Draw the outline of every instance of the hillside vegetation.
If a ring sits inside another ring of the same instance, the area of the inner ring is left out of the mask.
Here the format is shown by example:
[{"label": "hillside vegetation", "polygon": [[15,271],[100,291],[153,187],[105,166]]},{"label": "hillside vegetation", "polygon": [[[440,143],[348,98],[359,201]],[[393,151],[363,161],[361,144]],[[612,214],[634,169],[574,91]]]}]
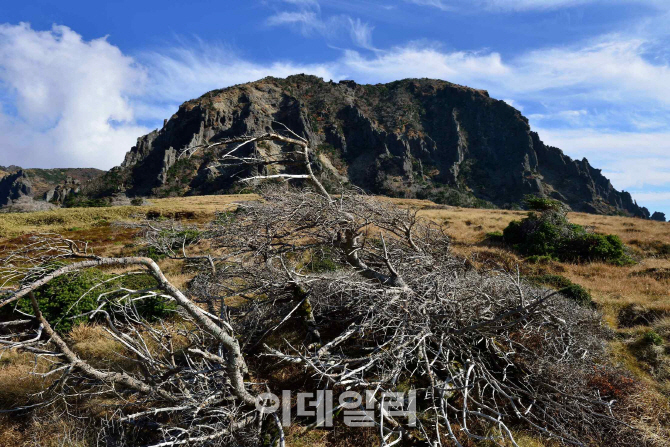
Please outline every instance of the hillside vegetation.
[{"label": "hillside vegetation", "polygon": [[[534,283],[559,289],[567,288],[581,305],[592,305],[600,312],[611,333],[608,343],[609,353],[614,362],[629,372],[634,385],[615,382],[604,376],[598,378],[601,389],[623,399],[622,389],[636,397],[626,401],[637,402],[637,407],[628,410],[639,417],[631,421],[647,444],[653,446],[667,445],[670,438],[670,224],[634,218],[568,212],[566,218],[587,232],[615,235],[622,243],[628,263],[614,263],[603,260],[562,258],[554,256],[537,256],[519,249],[498,237],[513,222],[526,218],[528,213],[520,211],[473,209],[444,206],[425,200],[379,198],[380,202],[389,201],[399,206],[419,210],[418,215],[443,226],[451,241],[451,250],[482,271],[501,267]],[[223,211],[232,211],[241,203],[257,201],[259,197],[250,193],[237,195],[152,199],[149,205],[102,208],[74,208],[24,214],[7,214],[0,216],[0,252],[5,252],[24,243],[26,235],[38,233],[58,233],[69,238],[86,241],[96,254],[107,256],[128,256],[146,253],[138,238],[141,231],[132,224],[149,219],[159,222],[172,218],[189,228],[201,228]],[[3,416],[0,422],[0,445],[88,445],[86,431],[74,414],[57,417],[37,411],[25,417]],[[46,365],[32,364],[30,355],[7,352],[0,357],[0,403],[3,408],[18,403],[25,394],[39,391],[46,384],[34,375],[34,380],[19,381],[18,377],[27,372],[44,369]],[[99,364],[108,364],[120,347],[95,324],[74,325],[69,335],[80,355]],[[287,433],[289,446],[351,446],[352,438],[323,430],[292,427]],[[176,286],[185,286],[196,274],[170,258],[154,257],[167,276]],[[356,445],[375,445],[378,441],[375,433],[361,430],[354,433]],[[531,435],[519,433],[516,440],[520,446],[559,445],[542,441]],[[86,404],[102,417],[105,413],[104,402],[95,400]],[[313,267],[314,271],[329,271],[330,265],[326,257]],[[290,369],[281,371],[280,382],[291,383]],[[192,246],[195,254],[206,247]]]}]

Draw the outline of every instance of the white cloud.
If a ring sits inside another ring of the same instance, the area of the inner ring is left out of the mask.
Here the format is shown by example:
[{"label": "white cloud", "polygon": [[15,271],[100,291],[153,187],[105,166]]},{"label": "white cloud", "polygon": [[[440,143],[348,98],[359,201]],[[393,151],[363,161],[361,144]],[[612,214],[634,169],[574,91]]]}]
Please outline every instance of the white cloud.
[{"label": "white cloud", "polygon": [[[256,80],[269,76],[284,77],[298,73],[306,73],[316,75],[326,79],[340,79],[335,64],[301,64],[288,61],[278,61],[262,64],[251,62],[239,57],[234,51],[224,47],[199,42],[194,45],[184,45],[161,52],[144,53],[139,56],[151,78],[144,96],[149,103],[159,103],[170,110],[168,117],[175,111],[177,105],[186,100],[197,97],[211,90]],[[149,108],[155,112],[161,109]]]},{"label": "white cloud", "polygon": [[0,165],[15,164],[28,167],[94,167],[107,169],[119,164],[139,136],[152,130],[136,123],[140,120],[158,124],[175,112],[178,104],[213,89],[251,81],[272,75],[282,77],[297,73],[311,73],[327,79],[338,78],[327,64],[298,64],[288,61],[278,61],[266,64],[257,64],[242,59],[226,48],[199,43],[195,45],[174,47],[164,52],[143,53],[134,59],[125,55],[104,38],[87,41],[68,27],[55,26],[49,31],[35,31],[27,24],[13,25],[0,25],[0,144]]},{"label": "white cloud", "polygon": [[651,211],[657,210],[664,211],[670,216],[670,193],[655,191],[670,189],[670,132],[649,133],[604,131],[595,129],[581,128],[566,130],[536,128],[542,140],[547,144],[562,148],[566,154],[579,159],[586,157],[592,166],[603,170],[603,174],[610,179],[615,188],[631,191],[634,199],[641,205],[649,207]]},{"label": "white cloud", "polygon": [[290,12],[284,11],[276,14],[268,18],[266,22],[269,26],[274,26],[290,24],[299,24],[303,35],[307,35],[314,31],[318,31],[322,33],[329,31],[327,25],[318,18],[316,13],[311,11],[296,11]]},{"label": "white cloud", "polygon": [[648,202],[659,203],[665,203],[670,204],[670,191],[662,192],[638,192],[634,192],[636,198],[642,201]]},{"label": "white cloud", "polygon": [[350,30],[350,35],[352,40],[357,46],[368,49],[375,49],[372,43],[372,33],[375,28],[366,22],[363,22],[359,19],[354,20],[347,16],[347,21],[349,22]]},{"label": "white cloud", "polygon": [[670,187],[670,159],[668,155],[670,151],[670,132],[657,133],[611,132],[585,128],[566,130],[536,128],[542,140],[547,144],[562,148],[564,152],[574,158],[581,158],[586,157],[593,166],[602,170],[616,188],[629,190],[633,188],[638,189],[652,187]]},{"label": "white cloud", "polygon": [[601,37],[582,46],[550,48],[531,51],[510,62],[515,66],[515,80],[506,79],[506,88],[521,92],[542,92],[544,97],[554,94],[565,99],[567,94],[575,98],[584,97],[609,102],[631,101],[632,99],[658,101],[670,107],[670,67],[666,64],[654,64],[644,57],[646,46],[650,42],[637,38],[612,35]]},{"label": "white cloud", "polygon": [[478,3],[483,7],[489,10],[516,11],[541,10],[548,10],[567,7],[571,7],[584,4],[602,2],[605,0],[480,0]]},{"label": "white cloud", "polygon": [[103,38],[86,42],[75,32],[64,26],[55,26],[49,31],[38,32],[31,29],[30,24],[0,25],[0,88],[4,93],[1,97],[12,98],[12,104],[3,104],[4,111],[0,111],[0,142],[3,163],[13,163],[32,166],[87,166],[110,167],[117,164],[138,136],[147,130],[134,124],[134,111],[128,97],[140,92],[147,74],[116,47],[110,44]]},{"label": "white cloud", "polygon": [[472,86],[481,85],[482,80],[506,75],[509,71],[508,67],[503,64],[500,54],[496,53],[457,52],[443,52],[437,47],[414,43],[401,47],[397,47],[371,57],[366,57],[355,51],[345,51],[344,57],[337,61],[342,71],[347,71],[363,82],[386,82],[409,77],[427,77],[443,79],[458,83],[467,83]]},{"label": "white cloud", "polygon": [[357,46],[366,49],[375,50],[372,44],[372,34],[374,27],[366,22],[362,22],[359,18],[355,19],[347,15],[338,15],[322,18],[320,4],[315,0],[282,0],[286,3],[295,5],[298,9],[294,11],[281,11],[271,16],[265,21],[268,26],[279,26],[283,25],[296,26],[305,37],[316,33],[320,34],[330,40],[335,40],[343,31],[347,31],[353,43]]},{"label": "white cloud", "polygon": [[581,109],[583,110],[561,110],[556,112],[550,113],[531,114],[527,116],[531,121],[539,122],[542,121],[560,121],[575,125],[582,125],[583,127],[585,121],[593,121],[586,118],[592,118],[587,116],[589,111]]},{"label": "white cloud", "polygon": [[444,11],[453,11],[457,9],[453,5],[449,5],[446,0],[405,0],[406,2],[415,4],[421,6],[427,6],[437,8]]},{"label": "white cloud", "polygon": [[320,5],[318,0],[281,0],[285,3],[297,5],[305,7],[311,7],[315,8],[320,9]]}]

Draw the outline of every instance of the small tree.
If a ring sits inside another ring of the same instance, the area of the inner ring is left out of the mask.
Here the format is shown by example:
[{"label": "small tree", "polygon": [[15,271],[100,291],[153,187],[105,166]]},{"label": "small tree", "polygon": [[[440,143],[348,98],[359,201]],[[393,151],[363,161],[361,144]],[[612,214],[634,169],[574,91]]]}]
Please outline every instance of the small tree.
[{"label": "small tree", "polygon": [[596,234],[579,225],[570,223],[567,217],[568,208],[560,202],[552,199],[530,196],[526,198],[526,206],[531,210],[526,218],[520,221],[513,221],[503,230],[503,240],[507,243],[512,245],[523,254],[534,256],[547,256],[564,261],[605,261],[617,264],[626,264],[632,262],[625,252],[624,244],[618,236]]}]

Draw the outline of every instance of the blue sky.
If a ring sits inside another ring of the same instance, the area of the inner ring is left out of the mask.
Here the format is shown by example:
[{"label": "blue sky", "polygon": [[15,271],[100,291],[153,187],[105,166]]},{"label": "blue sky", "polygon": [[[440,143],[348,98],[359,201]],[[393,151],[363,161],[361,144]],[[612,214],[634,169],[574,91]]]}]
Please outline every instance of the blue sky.
[{"label": "blue sky", "polygon": [[0,165],[17,164],[28,167],[92,166],[106,169],[119,163],[138,136],[159,126],[184,101],[212,89],[262,78],[306,72],[334,80],[353,79],[361,83],[385,82],[408,77],[432,77],[484,89],[522,110],[543,140],[576,158],[586,157],[595,167],[602,168],[616,188],[630,191],[642,206],[670,213],[670,0],[371,0],[125,1],[108,2],[27,0],[22,2],[6,2],[0,10]]}]

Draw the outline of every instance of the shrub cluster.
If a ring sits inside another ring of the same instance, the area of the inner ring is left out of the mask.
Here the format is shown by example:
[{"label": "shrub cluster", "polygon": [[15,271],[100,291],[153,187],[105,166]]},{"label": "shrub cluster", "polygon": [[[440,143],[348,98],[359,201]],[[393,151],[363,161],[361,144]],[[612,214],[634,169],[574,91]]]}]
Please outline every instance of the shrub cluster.
[{"label": "shrub cluster", "polygon": [[82,208],[91,208],[110,207],[112,206],[110,200],[107,198],[91,198],[83,194],[69,194],[65,199],[63,203],[63,207],[68,208],[73,208],[77,207]]},{"label": "shrub cluster", "polygon": [[[97,308],[100,304],[97,300],[100,294],[113,292],[121,287],[134,290],[147,290],[156,289],[158,285],[155,279],[149,274],[137,274],[120,277],[114,281],[114,275],[105,273],[95,268],[77,273],[63,275],[36,289],[34,293],[44,317],[54,325],[56,330],[63,331],[68,331],[78,323],[87,321],[89,317],[79,316]],[[175,309],[175,304],[157,296],[134,301],[138,313],[150,321],[165,317],[170,311]],[[19,301],[18,307],[24,312],[33,314],[32,304],[27,297]],[[118,299],[126,293],[122,292],[115,295]]]},{"label": "shrub cluster", "polygon": [[305,266],[306,270],[310,272],[317,273],[334,272],[340,267],[334,253],[332,251],[329,247],[322,247],[311,254],[309,262]]},{"label": "shrub cluster", "polygon": [[155,262],[161,261],[167,258],[167,254],[157,248],[153,246],[146,246],[148,247],[143,247],[137,251],[137,256],[147,257],[151,259]]},{"label": "shrub cluster", "polygon": [[642,339],[645,343],[657,346],[662,346],[664,343],[664,339],[656,332],[652,329],[648,329],[642,336]]},{"label": "shrub cluster", "polygon": [[582,306],[592,306],[592,298],[589,292],[583,287],[570,281],[569,279],[559,275],[546,274],[544,275],[540,275],[530,276],[526,278],[529,282],[539,285],[547,286],[557,290],[560,290],[563,295]]},{"label": "shrub cluster", "polygon": [[540,211],[561,211],[566,209],[566,206],[562,202],[549,198],[530,195],[525,197],[524,202],[527,208],[531,210]]},{"label": "shrub cluster", "polygon": [[527,200],[527,205],[534,210],[530,212],[526,218],[520,221],[513,221],[503,230],[503,239],[505,243],[513,245],[522,254],[530,256],[547,256],[562,261],[572,261],[576,262],[591,261],[605,261],[620,265],[628,264],[632,262],[625,252],[624,244],[617,235],[606,235],[588,232],[583,226],[570,223],[567,218],[567,211],[560,202],[549,199],[538,198]]}]

